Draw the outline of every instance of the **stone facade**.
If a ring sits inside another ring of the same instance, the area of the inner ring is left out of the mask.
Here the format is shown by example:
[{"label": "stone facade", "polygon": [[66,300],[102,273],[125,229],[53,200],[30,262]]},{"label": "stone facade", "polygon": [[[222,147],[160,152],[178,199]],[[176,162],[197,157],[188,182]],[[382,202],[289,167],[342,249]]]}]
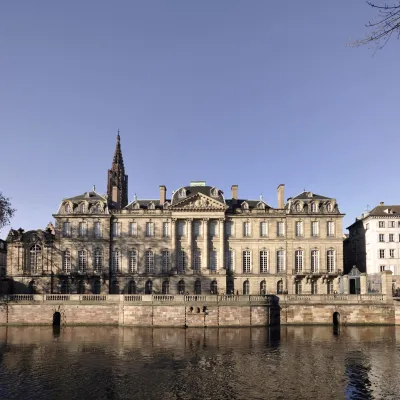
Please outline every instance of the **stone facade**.
[{"label": "stone facade", "polygon": [[128,178],[125,174],[119,134],[112,165],[107,175],[107,195],[100,194],[94,189],[78,196],[65,198],[54,215],[56,225],[36,231],[11,230],[8,236],[8,261],[7,274],[13,283],[9,289],[14,293],[105,293],[202,294],[219,293],[255,295],[280,293],[325,294],[339,291],[339,281],[343,266],[342,215],[335,199],[306,191],[284,201],[284,185],[278,185],[278,207],[272,207],[262,197],[258,200],[250,200],[239,197],[237,184],[231,187],[231,198],[226,198],[222,190],[201,182],[193,182],[174,191],[168,199],[166,186],[160,186],[159,198],[152,200],[135,198],[128,204]]}]

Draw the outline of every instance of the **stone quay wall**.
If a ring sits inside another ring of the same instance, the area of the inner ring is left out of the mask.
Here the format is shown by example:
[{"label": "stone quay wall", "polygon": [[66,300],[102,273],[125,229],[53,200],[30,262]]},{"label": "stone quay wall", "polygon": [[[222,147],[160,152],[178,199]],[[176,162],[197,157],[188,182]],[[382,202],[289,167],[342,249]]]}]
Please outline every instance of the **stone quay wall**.
[{"label": "stone quay wall", "polygon": [[383,295],[321,295],[317,296],[297,295],[269,296],[152,295],[50,295],[16,295],[4,296],[0,304],[0,324],[13,325],[52,325],[56,313],[59,313],[61,325],[116,325],[146,327],[225,327],[287,325],[332,324],[335,312],[340,324],[349,325],[355,324],[388,325],[400,324],[400,304]]}]

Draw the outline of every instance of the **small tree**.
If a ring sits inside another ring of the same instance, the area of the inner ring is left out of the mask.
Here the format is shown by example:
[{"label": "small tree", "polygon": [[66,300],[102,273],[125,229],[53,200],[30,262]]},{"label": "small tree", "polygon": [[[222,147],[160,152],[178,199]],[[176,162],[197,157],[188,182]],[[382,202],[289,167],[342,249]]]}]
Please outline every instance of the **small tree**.
[{"label": "small tree", "polygon": [[11,203],[9,198],[6,198],[0,191],[0,230],[5,226],[9,224],[10,223],[10,219],[13,217],[16,210],[12,208]]},{"label": "small tree", "polygon": [[353,44],[355,46],[359,46],[371,43],[375,43],[377,45],[377,49],[382,49],[394,33],[400,39],[400,0],[392,1],[392,4],[385,3],[381,5],[378,5],[370,1],[366,1],[367,4],[378,11],[377,15],[374,20],[368,22],[365,26],[371,30],[369,34],[367,34],[365,38],[360,40],[356,40]]}]

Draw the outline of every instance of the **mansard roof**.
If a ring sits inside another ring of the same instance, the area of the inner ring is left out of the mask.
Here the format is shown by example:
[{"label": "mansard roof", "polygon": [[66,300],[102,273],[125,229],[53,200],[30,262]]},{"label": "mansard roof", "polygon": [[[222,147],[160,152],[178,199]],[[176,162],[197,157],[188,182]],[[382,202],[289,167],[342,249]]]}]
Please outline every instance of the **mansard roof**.
[{"label": "mansard roof", "polygon": [[72,197],[63,199],[63,201],[67,201],[76,202],[85,200],[90,202],[101,201],[107,201],[105,196],[99,195],[96,191],[92,190],[93,191],[86,192],[82,194]]},{"label": "mansard roof", "polygon": [[319,195],[309,191],[303,191],[303,192],[293,198],[293,200],[329,200],[333,198],[331,198]]},{"label": "mansard roof", "polygon": [[368,215],[371,216],[387,217],[392,216],[400,216],[400,205],[380,205],[375,207],[370,211]]},{"label": "mansard roof", "polygon": [[[160,200],[158,199],[135,199],[127,205],[124,209],[134,209],[138,204],[140,209],[148,209],[149,205],[153,203],[156,209],[161,209],[164,207],[160,205]],[[166,203],[170,204],[171,200],[167,199],[166,198]]]}]

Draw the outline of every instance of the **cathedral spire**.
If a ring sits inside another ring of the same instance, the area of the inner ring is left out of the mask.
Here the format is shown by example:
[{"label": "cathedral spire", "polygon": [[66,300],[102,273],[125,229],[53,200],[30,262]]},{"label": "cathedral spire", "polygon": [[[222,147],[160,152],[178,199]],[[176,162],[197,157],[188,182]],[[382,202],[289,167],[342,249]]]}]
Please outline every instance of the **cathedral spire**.
[{"label": "cathedral spire", "polygon": [[120,131],[118,130],[115,150],[112,165],[110,170],[108,170],[108,177],[107,194],[109,205],[113,208],[121,208],[125,207],[128,203],[128,177],[125,173],[122,153],[121,149],[120,136]]}]

